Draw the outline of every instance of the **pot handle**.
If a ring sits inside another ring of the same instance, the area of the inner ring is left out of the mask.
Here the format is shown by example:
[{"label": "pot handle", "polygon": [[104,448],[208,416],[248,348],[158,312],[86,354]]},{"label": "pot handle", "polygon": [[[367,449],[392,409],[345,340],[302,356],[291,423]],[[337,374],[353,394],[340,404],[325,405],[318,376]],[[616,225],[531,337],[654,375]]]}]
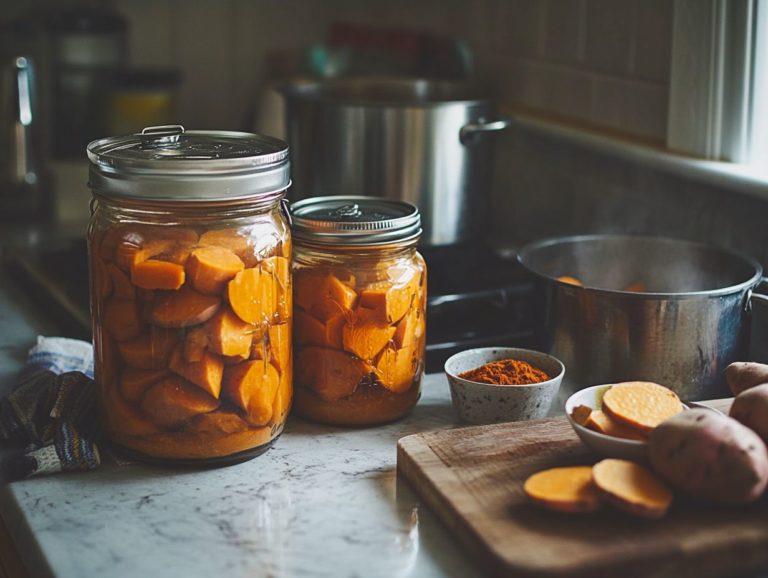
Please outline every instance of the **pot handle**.
[{"label": "pot handle", "polygon": [[496,132],[504,130],[511,126],[513,121],[509,118],[503,118],[493,121],[488,122],[482,117],[475,122],[469,123],[461,127],[459,134],[461,143],[465,145],[474,145],[484,133]]}]

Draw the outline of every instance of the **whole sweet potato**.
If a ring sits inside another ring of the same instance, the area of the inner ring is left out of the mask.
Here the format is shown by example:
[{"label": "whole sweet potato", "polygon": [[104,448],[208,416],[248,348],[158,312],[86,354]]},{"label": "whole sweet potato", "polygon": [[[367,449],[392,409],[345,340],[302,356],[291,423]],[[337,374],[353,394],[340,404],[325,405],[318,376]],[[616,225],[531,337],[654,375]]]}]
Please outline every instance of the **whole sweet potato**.
[{"label": "whole sweet potato", "polygon": [[747,503],[758,499],[763,493],[768,482],[768,450],[756,433],[731,418],[706,409],[694,409],[680,413],[659,424],[651,433],[648,446],[650,461],[655,471],[671,485],[694,496],[732,504]]},{"label": "whole sweet potato", "polygon": [[759,384],[768,383],[768,365],[754,362],[733,362],[725,370],[725,375],[726,381],[730,389],[734,396],[738,395],[742,392]]},{"label": "whole sweet potato", "polygon": [[768,444],[768,382],[749,389],[739,394],[735,399],[730,411],[730,416],[738,421],[758,434],[764,442]]}]

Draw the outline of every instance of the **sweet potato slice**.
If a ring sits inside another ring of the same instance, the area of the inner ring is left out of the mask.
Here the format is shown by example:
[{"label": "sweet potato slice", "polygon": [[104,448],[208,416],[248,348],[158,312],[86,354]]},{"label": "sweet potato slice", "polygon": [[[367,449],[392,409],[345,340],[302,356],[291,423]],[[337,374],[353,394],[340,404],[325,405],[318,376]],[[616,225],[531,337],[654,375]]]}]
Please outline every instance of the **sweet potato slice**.
[{"label": "sweet potato slice", "polygon": [[419,285],[419,272],[412,268],[391,268],[389,272],[392,282],[382,282],[371,284],[360,292],[360,306],[374,310],[376,314],[376,320],[382,324],[394,324],[403,318],[413,303],[418,301]]},{"label": "sweet potato slice", "polygon": [[141,409],[153,422],[162,427],[169,428],[177,427],[190,418],[198,414],[210,412],[218,408],[219,401],[194,385],[188,383],[178,377],[168,377],[151,387],[145,394],[141,403]]},{"label": "sweet potato slice", "polygon": [[238,356],[247,358],[250,354],[254,333],[260,333],[259,329],[250,324],[244,322],[227,307],[223,307],[206,325],[206,329],[211,350],[223,356]]},{"label": "sweet potato slice", "polygon": [[136,338],[118,343],[120,354],[126,365],[141,369],[159,369],[165,367],[172,351],[177,344],[178,336],[177,331],[162,328],[150,327]]},{"label": "sweet potato slice", "polygon": [[142,324],[136,302],[132,300],[113,298],[105,301],[102,317],[102,321],[105,328],[117,341],[124,341],[132,339],[139,335],[142,329]]},{"label": "sweet potato slice", "polygon": [[149,435],[157,433],[161,430],[151,421],[147,419],[133,406],[126,401],[114,387],[104,387],[102,391],[102,404],[105,419],[103,425],[106,430],[134,436]]},{"label": "sweet potato slice", "polygon": [[240,319],[247,323],[254,324],[271,321],[276,311],[276,304],[275,281],[270,273],[257,267],[246,269],[238,273],[227,285],[227,295],[231,308]]},{"label": "sweet potato slice", "polygon": [[371,360],[377,356],[391,340],[395,332],[396,328],[392,326],[380,324],[380,317],[378,311],[360,307],[355,310],[354,318],[343,327],[342,340],[344,349],[362,359]]},{"label": "sweet potato slice", "polygon": [[275,423],[280,423],[284,421],[290,409],[293,395],[292,376],[292,370],[291,363],[280,370],[280,379],[278,389],[275,395],[273,408],[272,421]]},{"label": "sweet potato slice", "polygon": [[134,286],[127,275],[115,265],[110,263],[105,266],[112,281],[114,295],[119,298],[126,299],[134,299],[136,296],[136,290]]},{"label": "sweet potato slice", "polygon": [[588,428],[587,423],[591,414],[593,410],[589,406],[583,405],[578,405],[572,410],[571,415],[572,419],[577,423]]},{"label": "sweet potato slice", "polygon": [[410,348],[406,349],[396,349],[391,346],[386,346],[377,359],[375,365],[376,374],[381,384],[389,390],[395,393],[402,393],[406,391],[413,385],[416,368],[413,357],[413,352]]},{"label": "sweet potato slice", "polygon": [[292,290],[290,272],[290,262],[286,258],[279,256],[274,256],[264,260],[261,265],[263,271],[271,273],[275,281],[276,298],[276,311],[278,323],[284,323],[291,319],[292,305]]},{"label": "sweet potato slice", "polygon": [[167,369],[154,369],[148,370],[126,367],[123,371],[120,382],[120,390],[124,398],[129,402],[135,405],[139,404],[145,392],[153,385],[168,375]]},{"label": "sweet potato slice", "polygon": [[673,499],[672,491],[652,472],[639,464],[627,460],[611,459],[605,459],[593,466],[592,471],[592,478],[595,485],[607,501],[619,509],[638,516],[655,519],[663,517],[669,509]]},{"label": "sweet potato slice", "polygon": [[601,499],[600,494],[592,481],[592,468],[588,466],[555,467],[532,475],[525,481],[523,489],[528,498],[536,504],[548,509],[568,513],[587,513],[597,511],[601,506]]},{"label": "sweet potato slice", "polygon": [[639,441],[647,441],[648,435],[639,430],[628,426],[615,420],[601,410],[592,410],[589,415],[584,425],[588,428],[603,434],[624,439]]},{"label": "sweet potato slice", "polygon": [[170,262],[152,259],[148,259],[135,264],[131,269],[131,282],[136,286],[145,289],[154,289],[175,290],[180,288],[185,283],[185,270],[183,266]]},{"label": "sweet potato slice", "polygon": [[420,318],[422,317],[421,313],[415,303],[409,311],[396,325],[396,330],[392,339],[395,347],[399,349],[412,347],[415,341],[420,337],[423,330],[423,322]]},{"label": "sweet potato slice", "polygon": [[193,417],[185,431],[210,434],[218,436],[239,433],[250,429],[250,425],[241,417],[237,413],[220,408],[220,409],[207,413],[199,414]]},{"label": "sweet potato slice", "polygon": [[263,360],[254,360],[245,362],[227,368],[224,377],[223,395],[246,412],[250,421],[256,425],[264,425],[270,421],[274,407],[273,403],[280,381],[279,373],[272,364]]},{"label": "sweet potato slice", "polygon": [[171,355],[169,367],[173,372],[201,388],[213,397],[218,399],[220,395],[224,368],[224,364],[220,358],[214,354],[204,353],[203,358],[199,361],[191,362],[185,360],[183,354],[181,346],[178,346]]},{"label": "sweet potato slice", "polygon": [[188,331],[184,339],[183,354],[184,359],[189,362],[198,362],[202,360],[209,345],[209,335],[205,328],[198,326]]},{"label": "sweet potato slice", "polygon": [[342,351],[312,346],[300,348],[297,354],[295,368],[297,383],[310,388],[322,398],[328,401],[335,401],[353,394],[356,390],[362,378],[371,371],[371,367],[365,362]]},{"label": "sweet potato slice", "polygon": [[650,382],[626,382],[613,385],[605,393],[602,400],[602,410],[612,418],[621,423],[648,433],[660,423],[683,410],[682,402],[673,391],[661,385]]},{"label": "sweet potato slice", "polygon": [[346,321],[345,316],[340,314],[323,322],[319,320],[299,309],[295,309],[294,314],[293,323],[294,325],[297,344],[308,344],[339,349],[343,349],[343,342],[342,338],[343,328]]},{"label": "sweet potato slice", "polygon": [[150,322],[162,327],[185,327],[197,325],[205,322],[212,318],[219,309],[221,302],[219,298],[214,296],[203,295],[186,286],[176,291],[164,293],[155,300],[151,307],[149,318]]},{"label": "sweet potato slice", "polygon": [[270,360],[281,373],[281,374],[291,366],[291,325],[287,323],[283,324],[270,325],[268,332],[270,355]]},{"label": "sweet potato slice", "polygon": [[186,265],[186,270],[193,288],[201,293],[211,295],[218,295],[225,289],[228,282],[244,269],[243,261],[234,253],[228,249],[216,246],[202,246],[193,250]]},{"label": "sweet potato slice", "polygon": [[235,254],[242,260],[246,267],[254,267],[258,261],[255,254],[255,249],[251,239],[244,233],[235,228],[208,230],[200,236],[199,245],[204,246],[214,246],[224,248]]},{"label": "sweet potato slice", "polygon": [[295,287],[294,297],[296,305],[320,320],[325,321],[340,314],[345,315],[350,313],[357,303],[358,296],[355,290],[340,280],[336,275],[316,271],[298,270],[294,279]]}]

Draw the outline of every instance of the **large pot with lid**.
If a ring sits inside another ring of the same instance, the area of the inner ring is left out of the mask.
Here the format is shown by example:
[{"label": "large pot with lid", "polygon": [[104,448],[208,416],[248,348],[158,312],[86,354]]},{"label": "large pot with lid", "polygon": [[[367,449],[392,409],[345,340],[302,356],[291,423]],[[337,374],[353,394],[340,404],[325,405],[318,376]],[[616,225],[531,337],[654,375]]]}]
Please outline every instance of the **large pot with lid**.
[{"label": "large pot with lid", "polygon": [[751,308],[752,292],[762,280],[762,267],[750,258],[701,244],[672,239],[637,236],[591,235],[542,240],[523,247],[517,259],[537,277],[538,345],[563,361],[567,368],[567,377],[563,384],[563,395],[590,385],[633,380],[653,381],[666,385],[688,400],[711,399],[728,395],[722,372],[730,362],[747,359]]},{"label": "large pot with lid", "polygon": [[374,78],[343,79],[292,83],[281,88],[286,101],[287,136],[291,149],[293,187],[290,193],[293,200],[326,195],[360,195],[384,197],[409,202],[417,206],[422,216],[422,245],[446,245],[468,241],[479,234],[490,192],[493,149],[489,133],[507,128],[509,121],[497,119],[492,100],[468,84],[418,79]]}]

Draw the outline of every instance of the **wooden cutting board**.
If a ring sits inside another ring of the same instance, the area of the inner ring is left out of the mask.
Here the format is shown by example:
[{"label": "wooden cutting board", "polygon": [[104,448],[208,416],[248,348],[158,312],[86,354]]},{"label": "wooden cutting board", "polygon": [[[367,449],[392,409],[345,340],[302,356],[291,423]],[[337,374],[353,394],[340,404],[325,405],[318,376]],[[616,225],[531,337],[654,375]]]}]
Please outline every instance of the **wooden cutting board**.
[{"label": "wooden cutting board", "polygon": [[564,417],[536,421],[473,427],[411,435],[398,441],[398,469],[479,563],[495,576],[593,578],[650,576],[676,578],[728,577],[768,570],[768,496],[749,506],[737,508],[698,503],[678,497],[664,520],[643,520],[608,509],[594,514],[572,515],[549,512],[528,503],[522,491],[523,481],[533,473],[551,467],[594,463],[597,459],[580,442]]}]

